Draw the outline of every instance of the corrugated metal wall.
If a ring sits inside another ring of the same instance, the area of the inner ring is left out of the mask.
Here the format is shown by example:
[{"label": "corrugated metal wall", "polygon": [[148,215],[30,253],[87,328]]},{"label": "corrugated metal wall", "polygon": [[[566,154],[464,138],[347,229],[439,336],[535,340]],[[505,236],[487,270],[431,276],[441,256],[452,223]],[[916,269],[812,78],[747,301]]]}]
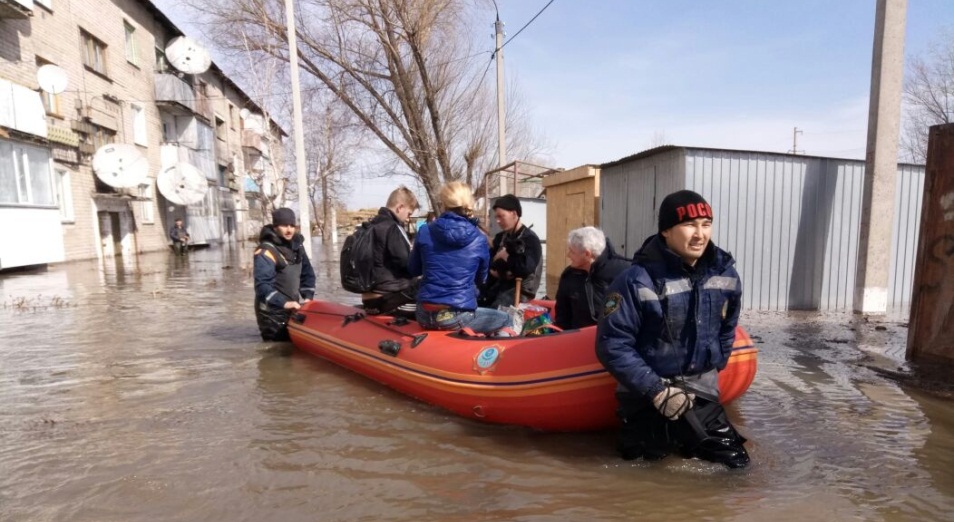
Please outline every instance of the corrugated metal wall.
[{"label": "corrugated metal wall", "polygon": [[911,304],[917,246],[920,229],[921,213],[924,191],[925,170],[923,166],[901,165],[896,187],[895,204],[895,214],[892,232],[892,260],[889,276],[888,299],[889,307],[896,309],[908,309]]},{"label": "corrugated metal wall", "polygon": [[673,149],[637,161],[620,163],[614,166],[601,169],[601,226],[619,252],[631,257],[649,235],[656,234],[656,209],[659,203],[656,199],[657,194],[661,194],[660,198],[684,186],[683,176],[686,168],[684,149]]},{"label": "corrugated metal wall", "polygon": [[[803,309],[850,310],[853,299],[864,165],[863,161],[739,151],[677,148],[627,161],[618,162],[602,170],[603,226],[611,239],[626,238],[625,255],[632,255],[645,237],[656,231],[656,209],[663,196],[684,187],[701,193],[710,201],[716,214],[712,241],[734,255],[744,286],[744,307],[765,310]],[[910,302],[914,257],[923,188],[923,167],[899,165],[889,298],[891,308],[902,308]]]}]

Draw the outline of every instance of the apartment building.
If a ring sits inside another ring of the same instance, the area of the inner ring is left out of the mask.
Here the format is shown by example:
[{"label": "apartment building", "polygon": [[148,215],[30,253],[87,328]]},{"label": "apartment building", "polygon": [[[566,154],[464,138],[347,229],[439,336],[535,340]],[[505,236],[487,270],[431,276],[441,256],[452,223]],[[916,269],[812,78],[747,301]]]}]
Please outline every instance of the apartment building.
[{"label": "apartment building", "polygon": [[[167,232],[176,218],[184,218],[195,243],[213,244],[244,239],[249,218],[243,180],[251,168],[272,178],[280,173],[282,130],[214,64],[204,74],[185,74],[170,67],[164,51],[169,41],[184,34],[148,0],[0,0],[0,268],[117,256],[168,248]],[[98,148],[110,143],[132,144],[148,159],[148,180],[139,187],[116,189],[97,179],[90,161]],[[171,203],[157,190],[156,179],[161,170],[178,162],[190,163],[202,173],[210,185],[202,202],[186,206]],[[64,70],[69,81],[66,90],[56,95],[39,88],[37,68],[50,63]]]}]

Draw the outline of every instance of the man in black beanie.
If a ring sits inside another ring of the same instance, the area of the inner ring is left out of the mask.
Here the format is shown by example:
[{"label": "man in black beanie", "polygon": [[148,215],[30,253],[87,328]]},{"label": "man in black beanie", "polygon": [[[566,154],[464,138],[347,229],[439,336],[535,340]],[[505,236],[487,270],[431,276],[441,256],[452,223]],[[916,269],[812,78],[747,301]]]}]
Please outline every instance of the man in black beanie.
[{"label": "man in black beanie", "polygon": [[314,297],[316,278],[314,270],[308,258],[303,245],[304,238],[296,229],[296,216],[290,208],[279,208],[272,212],[272,223],[263,227],[260,233],[259,244],[254,253],[253,260],[256,317],[263,341],[288,341],[289,337],[286,326],[287,321],[291,313],[300,308],[300,300],[309,301]]},{"label": "man in black beanie", "polygon": [[479,305],[494,308],[501,305],[513,305],[515,300],[516,278],[522,279],[520,300],[524,302],[534,298],[541,279],[542,265],[542,247],[539,238],[532,230],[521,223],[522,207],[518,198],[510,193],[497,199],[493,206],[494,216],[502,231],[494,237],[491,248],[491,259],[490,276],[481,291]]},{"label": "man in black beanie", "polygon": [[714,215],[711,207],[701,195],[687,189],[668,195],[659,206],[659,233],[648,238],[634,257],[633,266],[616,278],[608,291],[597,333],[597,357],[618,382],[617,395],[621,425],[619,449],[624,459],[661,459],[674,450],[684,455],[722,463],[732,468],[745,467],[749,461],[743,439],[729,422],[719,401],[718,372],[725,368],[729,358],[741,307],[741,282],[731,255],[710,242]]}]

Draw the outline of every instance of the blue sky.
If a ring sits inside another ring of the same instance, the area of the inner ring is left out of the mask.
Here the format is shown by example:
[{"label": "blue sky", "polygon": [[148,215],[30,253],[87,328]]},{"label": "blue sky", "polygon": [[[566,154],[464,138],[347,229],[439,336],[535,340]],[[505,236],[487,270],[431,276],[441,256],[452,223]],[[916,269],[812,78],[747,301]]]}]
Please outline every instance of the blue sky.
[{"label": "blue sky", "polygon": [[[791,149],[793,127],[799,127],[798,148],[808,154],[852,158],[864,158],[875,10],[876,0],[589,0],[557,0],[504,49],[507,83],[513,78],[532,111],[536,128],[552,142],[551,165],[564,168],[611,161],[649,148],[658,134],[664,136],[666,144],[783,152]],[[908,0],[905,56],[920,55],[954,26],[954,0]],[[509,37],[544,7],[548,0],[496,0]],[[392,186],[377,179],[352,182],[351,207],[378,206]],[[175,0],[160,0],[155,2],[188,33],[201,34],[187,23]],[[493,12],[485,23],[488,51],[493,49]],[[493,81],[493,68],[485,81]],[[488,60],[489,54],[474,60]]]},{"label": "blue sky", "polygon": [[[559,144],[553,156],[557,165],[566,167],[613,160],[650,147],[655,133],[662,133],[670,144],[778,151],[791,150],[793,126],[802,130],[798,147],[810,154],[860,158],[864,156],[875,7],[875,0],[805,1],[618,1],[578,2],[557,0],[504,50],[508,73],[516,75],[523,94],[531,100],[539,127]],[[924,52],[929,43],[954,23],[954,2],[947,0],[909,0],[905,55]],[[501,1],[501,16],[514,32],[546,2]]]}]

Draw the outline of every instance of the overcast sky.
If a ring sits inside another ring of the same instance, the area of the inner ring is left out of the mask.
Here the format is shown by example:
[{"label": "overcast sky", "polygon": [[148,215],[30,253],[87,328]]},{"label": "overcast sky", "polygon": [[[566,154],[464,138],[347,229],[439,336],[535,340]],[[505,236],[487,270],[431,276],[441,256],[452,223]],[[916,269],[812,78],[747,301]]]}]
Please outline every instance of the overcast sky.
[{"label": "overcast sky", "polygon": [[[503,49],[507,82],[513,79],[532,109],[536,126],[552,142],[552,166],[566,168],[615,160],[650,147],[658,136],[676,145],[785,152],[792,148],[793,127],[799,128],[798,149],[808,154],[849,158],[864,158],[875,8],[876,0],[721,0],[555,0],[535,21]],[[954,27],[954,0],[908,0],[905,56],[922,55]],[[516,32],[550,0],[496,0],[509,37]],[[349,207],[380,206],[393,184],[379,179],[353,181]],[[201,29],[190,25],[177,0],[155,0],[156,4],[187,33],[201,36]],[[485,23],[488,50],[493,50],[493,12]],[[489,54],[474,59],[488,61]],[[495,81],[491,73],[484,81]]]}]

